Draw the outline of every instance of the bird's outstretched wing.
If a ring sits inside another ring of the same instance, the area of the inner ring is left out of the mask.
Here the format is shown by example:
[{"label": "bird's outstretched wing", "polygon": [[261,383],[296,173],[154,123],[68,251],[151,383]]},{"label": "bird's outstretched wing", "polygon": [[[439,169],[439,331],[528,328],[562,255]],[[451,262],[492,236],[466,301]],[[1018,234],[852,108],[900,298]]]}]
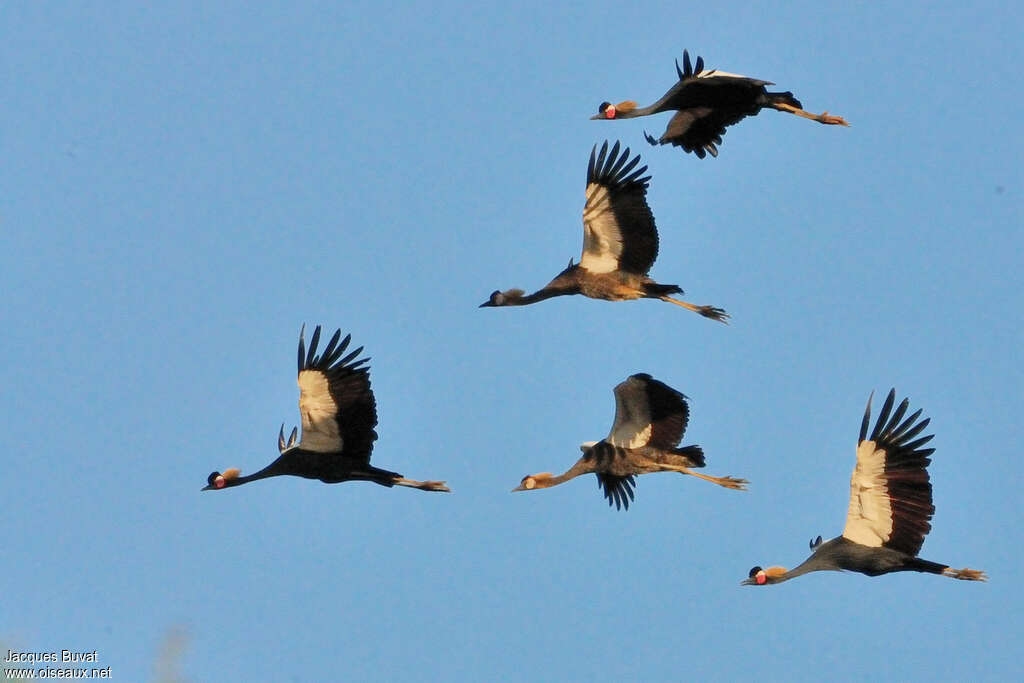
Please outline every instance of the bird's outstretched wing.
[{"label": "bird's outstretched wing", "polygon": [[916,557],[931,526],[930,521],[934,513],[931,486],[927,469],[934,448],[920,448],[932,439],[932,435],[916,438],[929,424],[930,419],[919,420],[921,409],[904,419],[909,403],[905,398],[892,413],[895,394],[894,389],[889,392],[870,437],[867,433],[870,420],[871,402],[870,398],[863,418],[857,452],[857,463],[851,478],[851,496],[846,525],[842,535],[849,540],[871,547],[885,546]]},{"label": "bird's outstretched wing", "polygon": [[584,236],[580,267],[594,273],[607,273],[619,270],[629,273],[646,275],[656,258],[658,251],[658,238],[653,216],[646,200],[646,188],[651,176],[643,176],[648,166],[633,170],[640,161],[639,154],[629,161],[629,147],[619,154],[620,144],[617,140],[609,153],[607,140],[598,154],[596,144],[592,150],[588,167],[585,205],[583,212]]},{"label": "bird's outstretched wing", "polygon": [[612,428],[607,440],[615,446],[630,448],[649,446],[661,449],[671,449],[678,445],[685,431],[688,421],[688,405],[683,394],[645,373],[640,373],[631,376],[615,387],[616,411]]},{"label": "bird's outstretched wing", "polygon": [[608,500],[609,506],[614,504],[617,509],[624,509],[628,510],[630,503],[634,497],[635,478],[631,475],[627,476],[619,476],[602,473],[596,473],[599,487],[603,489],[604,497]]},{"label": "bird's outstretched wing", "polygon": [[346,456],[363,459],[368,462],[377,433],[373,430],[377,423],[375,400],[370,386],[368,358],[354,360],[362,351],[362,346],[342,357],[351,340],[351,334],[342,339],[340,329],[334,334],[321,355],[316,353],[322,327],[317,325],[306,351],[303,330],[298,344],[298,383],[300,390],[299,406],[302,424],[300,447],[313,452],[343,452]]},{"label": "bird's outstretched wing", "polygon": [[680,80],[653,107],[660,110],[673,109],[678,111],[670,120],[664,134],[658,139],[644,133],[649,144],[670,144],[694,153],[701,159],[708,154],[716,158],[726,128],[759,111],[758,97],[770,82],[718,70],[705,70],[702,57],[697,58],[696,66],[691,65],[688,52],[684,50],[684,64],[682,70],[677,60],[676,69]]},{"label": "bird's outstretched wing", "polygon": [[645,132],[645,137],[650,144],[669,144],[682,148],[687,152],[691,152],[703,159],[709,154],[717,158],[718,152],[717,146],[722,143],[722,136],[726,131],[726,127],[741,120],[747,115],[725,116],[708,106],[694,106],[679,111],[673,116],[661,138],[657,139]]}]

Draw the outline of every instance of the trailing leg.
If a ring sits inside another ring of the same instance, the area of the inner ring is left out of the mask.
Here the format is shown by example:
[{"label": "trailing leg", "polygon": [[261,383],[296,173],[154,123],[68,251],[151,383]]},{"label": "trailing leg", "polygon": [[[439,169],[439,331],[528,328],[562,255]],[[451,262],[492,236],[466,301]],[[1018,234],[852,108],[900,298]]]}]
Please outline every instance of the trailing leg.
[{"label": "trailing leg", "polygon": [[660,464],[662,471],[672,471],[694,476],[701,479],[708,481],[733,490],[746,490],[747,480],[730,476],[718,477],[707,475],[693,471],[688,468],[674,465]]},{"label": "trailing leg", "polygon": [[402,477],[398,477],[392,480],[392,484],[403,486],[429,491],[450,492],[450,489],[446,486],[444,481],[418,481],[409,479]]},{"label": "trailing leg", "polygon": [[728,324],[727,320],[730,316],[722,309],[716,307],[696,305],[666,296],[660,296],[659,298],[664,301],[678,305],[697,313],[703,316],[723,323]]},{"label": "trailing leg", "polygon": [[801,108],[793,106],[785,102],[773,101],[769,106],[778,110],[788,112],[801,117],[816,121],[823,124],[849,126],[849,124],[840,116],[829,115],[827,111],[820,114],[814,114],[806,111]]}]

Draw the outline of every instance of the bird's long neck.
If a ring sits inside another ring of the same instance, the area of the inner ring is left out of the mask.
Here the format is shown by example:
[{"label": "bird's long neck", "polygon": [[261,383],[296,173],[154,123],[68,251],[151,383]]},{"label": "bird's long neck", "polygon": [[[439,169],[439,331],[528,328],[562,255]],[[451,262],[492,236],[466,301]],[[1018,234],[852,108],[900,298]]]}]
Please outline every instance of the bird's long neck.
[{"label": "bird's long neck", "polygon": [[578,287],[566,287],[562,287],[540,290],[530,295],[526,298],[530,300],[530,303],[558,296],[575,294],[579,293]]},{"label": "bird's long neck", "polygon": [[833,567],[822,566],[815,562],[815,557],[813,554],[802,563],[796,567],[772,578],[772,583],[780,583],[811,572],[829,569],[836,569]]},{"label": "bird's long neck", "polygon": [[280,457],[265,468],[247,476],[240,476],[227,481],[227,486],[237,486],[254,481],[271,477],[294,474],[286,461],[283,457]]},{"label": "bird's long neck", "polygon": [[269,468],[264,468],[263,470],[247,476],[240,476],[228,482],[228,486],[237,486],[254,481],[275,476],[279,476],[286,473],[282,472],[278,472],[268,471]]},{"label": "bird's long neck", "polygon": [[640,117],[658,113],[667,109],[657,106],[662,103],[660,102],[644,107],[639,107],[625,111],[618,111],[615,118],[624,119]]},{"label": "bird's long neck", "polygon": [[814,571],[831,570],[838,570],[842,568],[836,558],[836,553],[841,554],[844,548],[849,542],[840,536],[817,546],[811,556],[798,566],[782,574],[773,577],[773,583],[785,581]]},{"label": "bird's long neck", "polygon": [[594,462],[581,459],[568,470],[560,475],[541,478],[536,480],[536,488],[547,488],[561,484],[583,474],[591,473],[595,471]]},{"label": "bird's long neck", "polygon": [[570,480],[583,473],[573,472],[571,469],[563,474],[551,477],[544,481],[541,487],[548,487],[555,486]]},{"label": "bird's long neck", "polygon": [[528,295],[514,296],[506,298],[505,305],[527,305],[548,299],[553,297],[572,293],[558,288],[546,287]]},{"label": "bird's long neck", "polygon": [[[668,99],[668,93],[655,103],[646,107],[638,107],[635,101],[631,100],[625,100],[613,106],[609,105],[609,107],[614,113],[608,118],[619,119],[627,119],[657,113],[666,109],[664,106]],[[674,92],[675,88],[669,92]],[[602,109],[603,114],[606,110]]]}]

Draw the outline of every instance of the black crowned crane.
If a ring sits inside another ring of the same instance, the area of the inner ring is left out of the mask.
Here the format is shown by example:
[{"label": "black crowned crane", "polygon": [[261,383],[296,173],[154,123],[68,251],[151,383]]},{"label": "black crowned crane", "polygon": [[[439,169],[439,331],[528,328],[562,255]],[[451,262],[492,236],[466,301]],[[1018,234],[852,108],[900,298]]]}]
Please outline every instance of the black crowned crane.
[{"label": "black crowned crane", "polygon": [[579,294],[593,298],[613,301],[652,298],[675,304],[724,323],[729,316],[722,309],[711,306],[693,304],[673,298],[669,294],[682,294],[683,290],[676,285],[657,284],[647,274],[657,258],[659,242],[653,216],[646,200],[646,192],[650,176],[643,176],[647,166],[634,170],[640,160],[639,154],[629,162],[629,147],[619,154],[620,145],[617,141],[609,152],[606,140],[598,155],[596,144],[592,150],[587,171],[586,201],[583,212],[584,235],[582,254],[578,265],[569,260],[569,265],[541,290],[528,295],[521,289],[494,291],[482,307],[521,306],[557,296]]},{"label": "black crowned crane", "polygon": [[929,424],[930,419],[918,420],[922,411],[918,410],[904,420],[909,402],[905,398],[892,413],[895,391],[890,390],[873,430],[868,436],[871,406],[870,398],[862,421],[857,452],[857,462],[851,478],[851,495],[846,524],[842,535],[823,543],[820,536],[809,544],[814,554],[793,570],[787,571],[781,567],[753,567],[743,585],[776,584],[812,571],[829,570],[849,570],[872,576],[901,571],[926,572],[964,580],[983,581],[987,578],[983,571],[955,568],[916,557],[930,528],[934,509],[927,467],[934,449],[921,447],[932,439],[932,435],[916,438]]},{"label": "black crowned crane", "polygon": [[610,435],[600,442],[585,442],[580,447],[584,455],[564,474],[556,476],[548,472],[525,476],[515,491],[526,491],[552,487],[584,474],[594,473],[610,505],[627,509],[634,496],[635,475],[657,472],[676,472],[694,476],[730,489],[745,490],[746,480],[730,477],[715,477],[691,471],[705,466],[705,458],[701,447],[696,445],[677,447],[687,427],[689,412],[685,395],[646,374],[634,374],[614,388],[617,409]]},{"label": "black crowned crane", "polygon": [[765,107],[787,112],[828,125],[848,125],[844,119],[827,113],[813,114],[803,110],[800,102],[789,92],[768,92],[765,87],[774,83],[716,70],[704,70],[703,58],[697,57],[695,68],[691,64],[688,52],[684,50],[682,70],[676,62],[679,81],[655,103],[639,109],[635,101],[625,101],[615,105],[608,102],[601,103],[598,114],[590,118],[594,120],[628,119],[672,110],[676,111],[664,134],[658,140],[645,132],[645,137],[650,144],[672,144],[703,158],[709,153],[716,158],[726,128],[749,116],[755,116]]},{"label": "black crowned crane", "polygon": [[351,334],[341,340],[341,330],[337,330],[320,356],[316,353],[322,327],[316,326],[307,351],[302,328],[298,348],[298,382],[300,393],[299,405],[302,423],[301,439],[296,444],[297,428],[293,429],[286,443],[282,425],[278,439],[279,457],[261,471],[242,477],[238,468],[211,473],[203,490],[219,490],[274,476],[291,475],[333,483],[355,480],[370,481],[388,488],[397,485],[432,491],[450,491],[443,481],[418,481],[407,479],[399,474],[370,465],[371,450],[378,436],[374,429],[377,424],[376,403],[370,384],[368,358],[354,360],[362,351],[362,346],[343,356],[350,343]]}]

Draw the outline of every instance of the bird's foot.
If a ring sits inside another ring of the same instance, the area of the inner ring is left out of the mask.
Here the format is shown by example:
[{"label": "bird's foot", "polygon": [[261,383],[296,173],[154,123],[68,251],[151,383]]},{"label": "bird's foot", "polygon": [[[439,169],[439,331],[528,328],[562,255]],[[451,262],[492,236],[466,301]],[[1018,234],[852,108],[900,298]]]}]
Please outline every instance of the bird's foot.
[{"label": "bird's foot", "polygon": [[730,317],[724,310],[713,306],[703,305],[705,306],[697,306],[696,312],[705,317],[727,324]]},{"label": "bird's foot", "polygon": [[650,145],[655,146],[659,144],[658,140],[649,134],[645,130],[643,133],[646,140]]},{"label": "bird's foot", "polygon": [[970,568],[958,569],[948,568],[943,570],[943,575],[954,579],[976,581],[987,581],[987,576],[984,571],[969,569]]},{"label": "bird's foot", "polygon": [[827,111],[825,111],[815,117],[814,120],[826,125],[840,125],[849,127],[849,124],[840,116],[829,115]]},{"label": "bird's foot", "polygon": [[717,478],[717,483],[723,487],[735,490],[740,490],[742,491],[747,490],[748,481],[741,478],[736,478],[729,476]]},{"label": "bird's foot", "polygon": [[413,480],[402,477],[398,477],[393,480],[393,484],[429,491],[450,492],[444,481],[421,481]]}]

